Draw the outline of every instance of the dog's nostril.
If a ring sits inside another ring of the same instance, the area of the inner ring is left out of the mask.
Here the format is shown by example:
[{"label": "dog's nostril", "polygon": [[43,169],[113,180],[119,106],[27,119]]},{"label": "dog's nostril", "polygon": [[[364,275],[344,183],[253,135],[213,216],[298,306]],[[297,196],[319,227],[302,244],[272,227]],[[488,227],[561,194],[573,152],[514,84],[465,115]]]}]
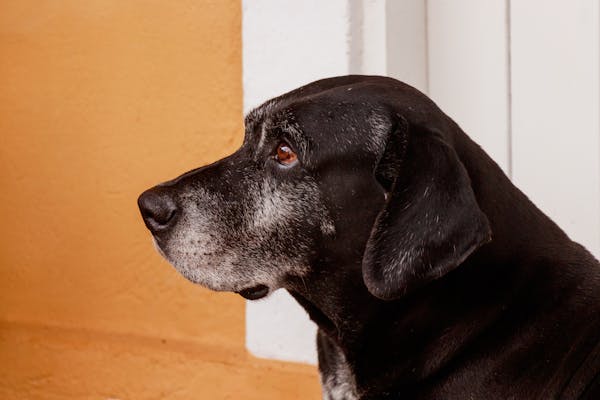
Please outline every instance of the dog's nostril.
[{"label": "dog's nostril", "polygon": [[173,225],[176,219],[178,212],[177,206],[171,197],[163,191],[158,191],[155,189],[150,189],[142,194],[138,199],[138,205],[145,223],[149,230],[153,233],[160,231],[165,230]]}]

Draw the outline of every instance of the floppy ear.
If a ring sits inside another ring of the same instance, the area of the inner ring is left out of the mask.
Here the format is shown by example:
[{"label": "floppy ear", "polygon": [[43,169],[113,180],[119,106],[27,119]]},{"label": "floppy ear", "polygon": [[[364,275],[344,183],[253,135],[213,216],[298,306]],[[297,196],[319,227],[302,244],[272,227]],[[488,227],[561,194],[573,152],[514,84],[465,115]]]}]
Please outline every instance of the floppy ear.
[{"label": "floppy ear", "polygon": [[363,277],[367,287],[374,296],[386,300],[397,298],[426,283],[442,276],[458,266],[476,249],[491,239],[491,234],[488,219],[478,206],[467,172],[453,148],[436,132],[418,130],[414,132],[404,118],[399,117],[389,136],[383,153],[375,169],[375,176],[386,192],[386,204],[377,217],[368,240],[363,258]]}]

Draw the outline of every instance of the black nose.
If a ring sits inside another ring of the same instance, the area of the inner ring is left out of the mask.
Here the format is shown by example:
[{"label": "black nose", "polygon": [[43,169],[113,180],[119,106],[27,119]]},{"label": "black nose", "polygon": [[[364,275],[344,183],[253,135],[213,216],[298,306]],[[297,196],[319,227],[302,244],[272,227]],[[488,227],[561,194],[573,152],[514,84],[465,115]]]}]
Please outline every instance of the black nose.
[{"label": "black nose", "polygon": [[173,226],[177,218],[178,212],[177,206],[171,196],[159,187],[148,190],[141,194],[138,200],[138,205],[147,228],[154,234],[158,232],[166,230]]}]

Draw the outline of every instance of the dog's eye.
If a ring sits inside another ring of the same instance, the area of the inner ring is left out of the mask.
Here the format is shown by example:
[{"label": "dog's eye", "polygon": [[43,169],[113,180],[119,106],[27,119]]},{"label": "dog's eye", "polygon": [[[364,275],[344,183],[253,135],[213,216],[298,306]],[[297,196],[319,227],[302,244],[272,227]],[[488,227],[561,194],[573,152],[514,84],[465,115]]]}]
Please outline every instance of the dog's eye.
[{"label": "dog's eye", "polygon": [[295,163],[297,159],[296,153],[291,149],[287,143],[281,142],[277,147],[275,158],[280,164],[285,165],[291,165]]}]

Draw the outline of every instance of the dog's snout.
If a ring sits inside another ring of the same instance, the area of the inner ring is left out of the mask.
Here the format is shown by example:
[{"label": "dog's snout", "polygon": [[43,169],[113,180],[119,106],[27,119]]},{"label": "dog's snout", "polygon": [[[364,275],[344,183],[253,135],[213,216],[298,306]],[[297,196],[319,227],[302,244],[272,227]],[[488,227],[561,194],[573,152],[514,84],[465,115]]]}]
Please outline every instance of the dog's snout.
[{"label": "dog's snout", "polygon": [[177,218],[178,210],[176,203],[169,194],[155,188],[143,192],[138,199],[138,205],[147,228],[154,234],[158,232],[166,230],[173,226]]}]

